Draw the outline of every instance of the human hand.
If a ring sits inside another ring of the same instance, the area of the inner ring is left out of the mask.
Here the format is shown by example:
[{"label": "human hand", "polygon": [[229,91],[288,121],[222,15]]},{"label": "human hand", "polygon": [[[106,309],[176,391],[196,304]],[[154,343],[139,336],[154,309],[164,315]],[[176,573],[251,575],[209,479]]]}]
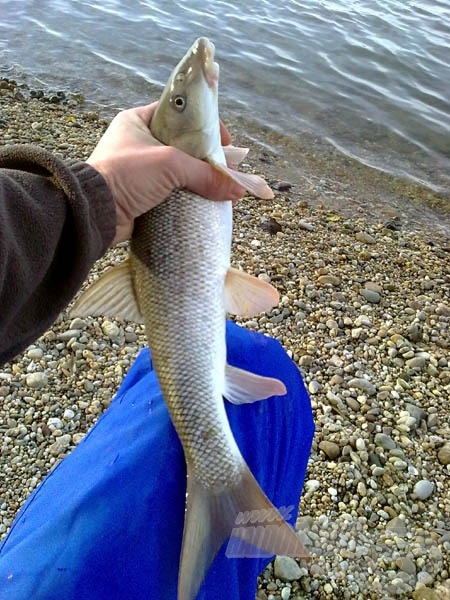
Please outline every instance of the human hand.
[{"label": "human hand", "polygon": [[[215,200],[236,200],[244,195],[245,189],[205,162],[192,157],[173,147],[163,145],[150,133],[149,124],[156,108],[157,101],[149,105],[126,110],[119,113],[113,120],[86,162],[101,173],[112,193],[115,202],[117,223],[114,244],[127,240],[132,234],[134,219],[156,206],[169,196],[174,188],[186,188],[197,194]],[[221,124],[222,143],[226,145],[230,143],[231,138],[225,127]]]}]

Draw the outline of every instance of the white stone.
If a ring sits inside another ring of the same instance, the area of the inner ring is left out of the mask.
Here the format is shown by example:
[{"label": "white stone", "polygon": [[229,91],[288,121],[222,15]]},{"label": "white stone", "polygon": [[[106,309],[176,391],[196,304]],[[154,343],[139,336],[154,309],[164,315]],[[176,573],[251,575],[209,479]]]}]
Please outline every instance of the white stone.
[{"label": "white stone", "polygon": [[50,430],[53,431],[58,429],[59,430],[63,428],[63,423],[60,418],[54,417],[50,417],[47,421],[47,425]]},{"label": "white stone", "polygon": [[29,373],[26,378],[26,382],[27,386],[33,389],[38,389],[47,385],[48,381],[47,376],[42,372]]},{"label": "white stone", "polygon": [[298,580],[302,575],[302,571],[300,567],[294,559],[290,557],[286,556],[276,556],[274,564],[274,572],[275,576],[283,581],[291,581]]},{"label": "white stone", "polygon": [[63,418],[68,421],[74,418],[75,414],[73,410],[69,409],[65,409],[64,413],[63,414]]},{"label": "white stone", "polygon": [[434,484],[427,480],[419,480],[415,485],[413,491],[414,495],[421,500],[424,500],[431,496],[434,490]]}]

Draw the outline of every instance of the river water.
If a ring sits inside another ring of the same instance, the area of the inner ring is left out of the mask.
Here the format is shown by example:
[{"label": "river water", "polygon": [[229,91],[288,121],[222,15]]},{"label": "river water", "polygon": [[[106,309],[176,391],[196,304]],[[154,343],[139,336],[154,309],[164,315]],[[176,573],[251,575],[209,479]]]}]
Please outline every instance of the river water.
[{"label": "river water", "polygon": [[78,90],[101,106],[115,108],[141,104],[157,97],[172,68],[197,36],[206,36],[214,41],[221,70],[221,102],[224,113],[239,115],[244,125],[263,125],[290,139],[311,133],[332,144],[342,152],[379,169],[417,181],[446,194],[450,193],[450,3],[446,0],[289,0],[284,2],[265,0],[228,1],[178,0],[153,1],[149,0],[0,0],[0,75],[27,80],[33,87]]}]

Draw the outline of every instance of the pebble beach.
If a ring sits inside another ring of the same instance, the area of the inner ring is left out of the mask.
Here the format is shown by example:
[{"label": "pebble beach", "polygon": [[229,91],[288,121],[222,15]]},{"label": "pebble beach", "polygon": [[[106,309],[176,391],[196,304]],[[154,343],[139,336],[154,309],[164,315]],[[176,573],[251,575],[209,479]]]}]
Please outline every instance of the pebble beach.
[{"label": "pebble beach", "polygon": [[[271,283],[280,291],[280,304],[269,313],[238,323],[279,339],[302,373],[312,401],[316,430],[296,527],[313,560],[308,564],[280,556],[260,575],[257,594],[259,600],[412,598],[418,600],[450,598],[450,203],[433,192],[375,171],[327,149],[320,153],[298,142],[281,155],[271,150],[277,141],[269,138],[265,147],[256,143],[252,132],[241,132],[235,114],[229,120],[235,144],[252,147],[244,169],[262,174],[274,190],[276,199],[267,203],[248,197],[236,204],[232,264]],[[5,536],[19,508],[48,472],[76,446],[107,406],[140,349],[146,345],[144,328],[133,323],[103,318],[72,319],[64,312],[50,330],[9,364],[0,366],[0,537]],[[107,117],[85,109],[80,95],[34,91],[11,80],[0,79],[0,144],[35,143],[67,158],[86,159],[107,125]],[[126,243],[111,249],[92,269],[89,282],[128,256]]]}]

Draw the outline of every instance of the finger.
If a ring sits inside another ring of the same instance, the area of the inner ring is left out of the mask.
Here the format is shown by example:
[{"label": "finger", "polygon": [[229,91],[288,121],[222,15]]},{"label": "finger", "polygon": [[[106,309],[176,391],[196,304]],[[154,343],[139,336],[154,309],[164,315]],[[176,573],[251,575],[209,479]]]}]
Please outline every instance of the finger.
[{"label": "finger", "polygon": [[230,144],[232,139],[231,135],[226,127],[222,121],[220,121],[220,126],[221,144],[225,146]]}]

